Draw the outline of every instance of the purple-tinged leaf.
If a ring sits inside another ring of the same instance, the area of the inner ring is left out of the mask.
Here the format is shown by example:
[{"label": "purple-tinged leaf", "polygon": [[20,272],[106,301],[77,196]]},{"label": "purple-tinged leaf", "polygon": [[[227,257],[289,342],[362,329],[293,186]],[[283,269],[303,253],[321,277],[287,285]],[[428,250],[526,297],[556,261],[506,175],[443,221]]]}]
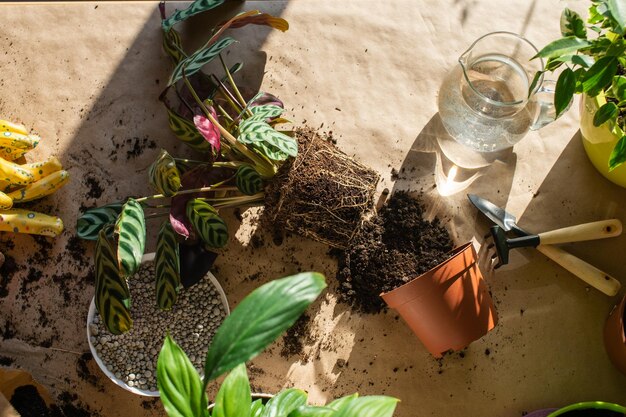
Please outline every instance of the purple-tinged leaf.
[{"label": "purple-tinged leaf", "polygon": [[170,217],[170,221],[175,232],[187,239],[195,239],[195,233],[191,224],[187,218],[186,213],[186,206],[188,201],[194,198],[207,197],[208,193],[198,193],[180,194],[181,191],[205,187],[224,181],[233,175],[231,170],[214,167],[208,164],[195,167],[185,173],[181,178],[181,187],[178,194],[171,199]]},{"label": "purple-tinged leaf", "polygon": [[[197,129],[204,138],[209,142],[216,153],[220,153],[219,152],[221,148],[220,137],[220,132],[217,126],[212,123],[211,120],[203,115],[196,115],[193,120],[195,125]],[[209,111],[214,119],[217,119],[217,113],[213,107],[208,107]]]},{"label": "purple-tinged leaf", "polygon": [[269,93],[260,92],[248,103],[248,107],[252,107],[266,105],[274,105],[279,107],[284,108],[283,102],[275,96]]}]

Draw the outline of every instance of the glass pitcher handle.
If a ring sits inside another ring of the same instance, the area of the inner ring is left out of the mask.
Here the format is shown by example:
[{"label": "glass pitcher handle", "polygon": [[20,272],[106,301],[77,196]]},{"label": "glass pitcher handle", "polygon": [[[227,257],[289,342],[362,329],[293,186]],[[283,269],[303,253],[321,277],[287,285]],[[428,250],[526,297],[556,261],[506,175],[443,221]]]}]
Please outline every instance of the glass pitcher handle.
[{"label": "glass pitcher handle", "polygon": [[[530,130],[537,130],[556,120],[556,111],[554,105],[554,98],[556,83],[556,81],[550,80],[544,80],[540,88],[533,96],[533,98],[539,107],[538,114],[533,124],[530,128]],[[568,106],[568,110],[571,105],[571,100]]]}]

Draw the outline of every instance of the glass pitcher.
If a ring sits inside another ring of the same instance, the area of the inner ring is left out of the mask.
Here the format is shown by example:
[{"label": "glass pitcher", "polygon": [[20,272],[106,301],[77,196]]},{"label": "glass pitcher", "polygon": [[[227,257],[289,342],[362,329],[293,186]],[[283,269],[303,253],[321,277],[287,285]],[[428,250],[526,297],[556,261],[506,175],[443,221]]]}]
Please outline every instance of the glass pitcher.
[{"label": "glass pitcher", "polygon": [[534,45],[524,38],[516,34],[508,32],[494,32],[483,36],[474,42],[460,57],[457,65],[446,77],[439,92],[438,103],[439,113],[444,126],[452,138],[476,151],[483,152],[493,152],[511,147],[524,137],[529,130],[535,130],[551,122],[556,118],[553,103],[554,81],[543,81],[543,74],[539,79],[531,92],[529,89],[536,72],[544,69],[542,58],[532,59],[538,52]]}]

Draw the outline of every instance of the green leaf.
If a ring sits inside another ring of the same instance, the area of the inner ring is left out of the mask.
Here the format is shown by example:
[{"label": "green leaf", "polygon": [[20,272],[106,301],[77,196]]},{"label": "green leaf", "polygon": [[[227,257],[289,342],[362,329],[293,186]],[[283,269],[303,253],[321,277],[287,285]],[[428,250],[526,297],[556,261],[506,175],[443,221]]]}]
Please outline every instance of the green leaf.
[{"label": "green leaf", "polygon": [[[589,24],[594,25],[597,23],[602,22],[600,21],[604,20],[604,16],[600,13],[598,11],[596,5],[592,5],[589,9],[589,17],[587,21]],[[591,29],[595,29],[596,28],[592,25]]]},{"label": "green leaf", "polygon": [[557,81],[556,85],[554,101],[556,114],[557,119],[564,111],[567,110],[573,97],[576,86],[576,76],[570,68],[566,68],[560,75]]},{"label": "green leaf", "polygon": [[201,379],[198,373],[191,363],[184,351],[179,347],[171,337],[167,335],[158,357],[157,366],[157,382],[161,400],[169,417],[209,417],[207,399]]},{"label": "green leaf", "polygon": [[613,56],[605,56],[596,61],[592,67],[588,69],[582,81],[583,91],[592,97],[597,95],[606,87],[611,84],[613,78],[617,72],[618,64],[617,58]]},{"label": "green leaf", "polygon": [[614,169],[618,167],[626,161],[626,135],[621,137],[612,151],[609,160],[609,171],[613,171]]},{"label": "green leaf", "polygon": [[582,79],[583,79],[587,71],[583,68],[579,68],[574,71],[574,74],[576,78],[576,86],[575,93],[579,94],[582,93],[583,89]]},{"label": "green leaf", "polygon": [[285,389],[270,399],[266,405],[262,417],[286,417],[294,410],[301,406],[306,405],[308,396],[306,392],[298,389]]},{"label": "green leaf", "polygon": [[336,410],[328,407],[320,406],[310,406],[304,405],[292,411],[287,417],[332,417],[336,414]]},{"label": "green leaf", "polygon": [[574,11],[567,8],[565,8],[561,14],[560,23],[560,27],[561,33],[563,37],[574,36],[578,38],[586,39],[586,31],[584,22],[580,15]]},{"label": "green leaf", "polygon": [[304,311],[317,297],[326,286],[324,275],[309,272],[299,274],[285,278],[272,281],[258,288],[246,297],[240,303],[224,321],[217,331],[208,350],[205,363],[205,384],[238,365],[253,358],[289,328]]},{"label": "green leaf", "polygon": [[227,226],[223,219],[219,216],[216,210],[211,205],[200,199],[192,199],[187,202],[186,209],[186,215],[192,225],[204,243],[213,248],[220,248],[226,245],[228,241],[228,231]]},{"label": "green leaf", "polygon": [[534,76],[529,88],[528,96],[530,97],[535,91],[538,87],[538,84],[541,77],[544,73],[544,71],[537,71]]},{"label": "green leaf", "polygon": [[189,77],[199,71],[205,65],[219,55],[223,50],[236,41],[230,37],[225,37],[207,47],[203,47],[187,58],[181,61],[175,68],[168,83],[168,87],[174,84],[182,78],[184,69],[185,76]]},{"label": "green leaf", "polygon": [[568,36],[554,41],[550,43],[546,46],[536,55],[532,59],[539,57],[546,58],[554,58],[574,52],[580,49],[592,45],[589,41],[572,36]]},{"label": "green leaf", "polygon": [[107,205],[86,210],[78,219],[76,227],[78,237],[88,240],[97,240],[100,230],[106,226],[115,223],[119,214],[120,214],[123,206],[123,202],[115,202]]},{"label": "green leaf", "polygon": [[619,101],[626,100],[626,76],[620,76],[622,75],[613,77],[611,91],[614,97]]},{"label": "green leaf", "polygon": [[126,277],[133,275],[138,269],[145,249],[146,233],[145,221],[143,209],[140,203],[130,197],[123,207],[122,211],[115,225],[115,234],[118,235],[118,242],[117,257],[121,273]]},{"label": "green leaf", "polygon": [[181,37],[179,33],[176,30],[172,29],[168,31],[163,31],[163,47],[165,51],[170,57],[176,66],[180,61],[186,58],[186,55],[183,51]]},{"label": "green leaf", "polygon": [[264,408],[263,399],[258,399],[253,402],[252,403],[250,409],[250,417],[261,417],[264,410]]},{"label": "green leaf", "polygon": [[236,175],[236,185],[239,190],[244,194],[249,195],[253,195],[258,193],[263,190],[263,181],[260,175],[252,166],[248,165],[243,165],[238,168]]},{"label": "green leaf", "polygon": [[[286,155],[294,157],[297,156],[298,149],[298,145],[295,139],[277,131],[268,124],[263,121],[252,119],[247,119],[240,123],[240,134],[237,139],[240,143],[255,145],[260,149],[278,150]],[[267,155],[271,159],[275,159]]]},{"label": "green leaf", "polygon": [[614,118],[618,115],[619,111],[618,107],[612,102],[607,102],[602,106],[598,109],[594,115],[593,122],[594,126],[598,127],[607,121]]},{"label": "green leaf", "polygon": [[224,3],[224,0],[195,0],[190,6],[185,9],[181,10],[177,10],[168,18],[161,21],[162,29],[166,32],[170,31],[172,27],[178,23],[183,21],[192,16],[208,10],[210,10]]},{"label": "green leaf", "polygon": [[584,68],[588,68],[592,66],[595,62],[593,58],[589,56],[585,55],[575,55],[571,56],[571,62]]},{"label": "green leaf", "polygon": [[248,109],[252,114],[251,119],[263,121],[280,116],[284,111],[284,109],[278,106],[269,104],[268,105],[254,106]]},{"label": "green leaf", "polygon": [[155,262],[156,286],[156,295],[158,307],[163,310],[169,310],[176,302],[181,281],[180,274],[179,245],[177,241],[176,235],[169,220],[165,220],[162,225],[158,235]]},{"label": "green leaf", "polygon": [[159,156],[155,162],[149,167],[149,179],[150,183],[156,191],[167,197],[174,196],[181,186],[180,174],[176,165],[175,159],[165,150],[161,149]]},{"label": "green leaf", "polygon": [[103,323],[110,332],[116,335],[124,333],[131,329],[132,325],[132,321],[130,315],[130,294],[127,283],[125,278],[121,276],[117,263],[115,252],[107,237],[107,229],[102,229],[99,234],[95,250],[95,304]]},{"label": "green leaf", "polygon": [[346,401],[343,405],[333,417],[391,417],[393,414],[398,401],[397,399],[385,396],[365,396],[352,399],[350,401]]},{"label": "green leaf", "polygon": [[252,401],[249,382],[245,364],[241,363],[226,377],[219,390],[215,401],[215,405],[212,413],[212,417],[249,417],[250,415]]},{"label": "green leaf", "polygon": [[610,13],[613,18],[617,23],[622,34],[626,34],[626,2],[623,0],[608,0],[607,5],[608,5],[608,9]]},{"label": "green leaf", "polygon": [[359,397],[358,393],[355,393],[348,396],[346,396],[336,399],[330,403],[329,403],[325,406],[332,408],[336,410],[338,410],[343,407],[344,403],[348,402],[355,398]]},{"label": "green leaf", "polygon": [[179,139],[187,145],[199,152],[211,152],[212,148],[211,144],[205,140],[203,136],[198,131],[193,123],[181,117],[173,111],[167,108],[168,116],[168,120],[170,128],[177,137]]}]

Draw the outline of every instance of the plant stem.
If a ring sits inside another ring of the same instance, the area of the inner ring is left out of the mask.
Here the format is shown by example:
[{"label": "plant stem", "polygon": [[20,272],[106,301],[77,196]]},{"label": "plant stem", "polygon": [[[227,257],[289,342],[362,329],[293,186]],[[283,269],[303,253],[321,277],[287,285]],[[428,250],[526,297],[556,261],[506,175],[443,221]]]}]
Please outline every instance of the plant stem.
[{"label": "plant stem", "polygon": [[[174,195],[182,195],[194,193],[199,193],[218,190],[223,191],[234,191],[239,189],[234,186],[221,187],[219,186],[225,182],[220,182],[222,183],[215,184],[211,186],[192,189],[179,191]],[[155,195],[142,197],[135,200],[140,203],[149,200],[163,198],[167,198],[162,194]]]},{"label": "plant stem", "polygon": [[243,98],[233,79],[232,75],[229,70],[225,63],[221,54],[218,54],[219,58],[221,62],[225,72],[228,78],[229,82],[233,89],[236,95],[244,109],[246,108],[247,104]]}]

